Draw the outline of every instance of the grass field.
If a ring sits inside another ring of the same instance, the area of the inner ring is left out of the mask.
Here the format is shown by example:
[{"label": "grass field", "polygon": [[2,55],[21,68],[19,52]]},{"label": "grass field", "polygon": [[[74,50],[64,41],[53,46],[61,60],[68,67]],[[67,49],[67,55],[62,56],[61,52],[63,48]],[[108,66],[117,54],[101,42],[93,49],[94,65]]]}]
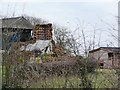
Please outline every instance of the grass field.
[{"label": "grass field", "polygon": [[[38,80],[35,82],[30,82],[29,84],[30,88],[61,88],[65,87],[70,88],[81,88],[80,84],[81,82],[81,81],[78,76],[70,76],[66,78],[64,77],[57,77],[47,78],[43,80]],[[89,76],[89,78],[92,82],[92,87],[95,88],[116,88],[117,86],[117,75],[114,73],[116,73],[115,70],[111,69],[112,70],[108,69],[98,69],[97,68],[96,73],[92,74],[89,74],[88,78]]]}]

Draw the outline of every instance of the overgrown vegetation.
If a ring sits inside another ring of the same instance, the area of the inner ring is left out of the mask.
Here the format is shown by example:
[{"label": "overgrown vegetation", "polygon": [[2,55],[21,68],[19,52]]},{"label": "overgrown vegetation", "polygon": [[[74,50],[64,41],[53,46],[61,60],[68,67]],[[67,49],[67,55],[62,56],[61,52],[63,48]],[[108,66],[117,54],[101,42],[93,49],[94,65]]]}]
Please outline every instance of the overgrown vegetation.
[{"label": "overgrown vegetation", "polygon": [[[14,48],[11,49],[13,50],[9,50],[6,48],[5,52],[3,54],[3,65],[2,69],[3,77],[3,88],[50,88],[116,88],[117,86],[117,78],[116,69],[99,69],[97,62],[92,60],[89,58],[88,57],[88,53],[90,49],[94,48],[95,45],[94,40],[89,42],[89,46],[87,43],[87,39],[85,35],[84,30],[83,28],[77,30],[81,30],[81,35],[78,37],[83,37],[78,40],[75,39],[71,32],[68,32],[68,29],[61,27],[57,27],[57,25],[53,27],[55,34],[56,46],[61,47],[65,50],[63,54],[64,54],[65,57],[63,57],[61,53],[57,53],[58,58],[59,60],[54,61],[56,62],[48,62],[39,64],[37,63],[29,63],[29,58],[26,57],[28,56],[21,56],[21,54]],[[34,23],[33,24],[37,23],[41,23],[40,20],[36,19],[37,18],[31,17],[32,18],[26,16],[27,19],[28,17],[28,20],[35,20],[30,22]],[[74,58],[74,60],[68,60],[69,56],[75,57]],[[6,40],[5,47],[7,47],[8,43],[7,39]],[[83,50],[83,54],[85,55],[81,55],[81,50]],[[6,33],[6,38],[9,38],[7,36],[7,31]],[[48,58],[46,57],[45,59],[47,60]],[[62,59],[66,59],[67,60],[62,60]]]}]

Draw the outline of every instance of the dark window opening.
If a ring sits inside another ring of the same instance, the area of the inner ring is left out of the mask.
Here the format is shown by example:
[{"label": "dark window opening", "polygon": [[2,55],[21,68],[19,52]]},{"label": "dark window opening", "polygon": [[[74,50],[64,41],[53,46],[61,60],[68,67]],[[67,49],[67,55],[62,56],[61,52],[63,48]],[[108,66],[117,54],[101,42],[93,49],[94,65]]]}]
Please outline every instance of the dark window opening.
[{"label": "dark window opening", "polygon": [[31,38],[31,30],[23,30],[23,32],[21,32],[20,39],[20,41],[25,42],[25,41],[29,41]]},{"label": "dark window opening", "polygon": [[108,60],[112,60],[113,58],[113,53],[108,53]]}]

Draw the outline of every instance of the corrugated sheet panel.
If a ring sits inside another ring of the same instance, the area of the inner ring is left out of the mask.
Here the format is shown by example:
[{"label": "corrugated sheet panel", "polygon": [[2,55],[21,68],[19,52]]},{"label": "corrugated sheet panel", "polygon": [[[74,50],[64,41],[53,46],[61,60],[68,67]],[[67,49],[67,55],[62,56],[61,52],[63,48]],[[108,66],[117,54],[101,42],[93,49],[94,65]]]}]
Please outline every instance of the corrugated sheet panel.
[{"label": "corrugated sheet panel", "polygon": [[2,27],[5,28],[15,28],[28,29],[32,29],[33,28],[32,24],[23,17],[16,17],[14,18],[6,18],[2,19]]}]

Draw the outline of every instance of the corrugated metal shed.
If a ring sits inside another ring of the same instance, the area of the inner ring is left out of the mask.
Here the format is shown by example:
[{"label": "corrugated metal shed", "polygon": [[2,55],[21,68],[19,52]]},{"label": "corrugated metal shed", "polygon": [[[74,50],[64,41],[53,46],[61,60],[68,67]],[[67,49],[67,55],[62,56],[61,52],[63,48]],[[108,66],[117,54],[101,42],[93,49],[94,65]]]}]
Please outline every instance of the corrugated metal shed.
[{"label": "corrugated metal shed", "polygon": [[[10,35],[11,38],[12,36],[12,40],[8,41],[10,42],[21,41],[23,42],[28,41],[31,39],[31,32],[33,28],[33,25],[26,19],[22,16],[20,17],[6,18],[4,18],[0,19],[0,25],[1,29],[0,29],[2,36],[0,38],[3,38],[1,39],[0,40],[0,48],[5,49],[6,49],[6,46],[4,46],[5,42],[5,36],[7,30],[8,32],[8,39]],[[18,34],[17,36],[15,35]],[[1,45],[2,42],[2,47]]]}]

